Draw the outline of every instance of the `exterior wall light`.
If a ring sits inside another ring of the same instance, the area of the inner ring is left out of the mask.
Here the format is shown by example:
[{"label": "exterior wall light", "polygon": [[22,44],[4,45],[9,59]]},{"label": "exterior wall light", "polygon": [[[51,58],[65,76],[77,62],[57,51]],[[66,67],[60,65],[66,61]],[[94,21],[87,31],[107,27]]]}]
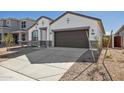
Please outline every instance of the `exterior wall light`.
[{"label": "exterior wall light", "polygon": [[42,25],[44,26],[44,21],[42,21]]},{"label": "exterior wall light", "polygon": [[67,23],[71,22],[70,21],[69,17],[68,19],[67,17]]},{"label": "exterior wall light", "polygon": [[92,31],[91,34],[91,35],[95,35],[94,29],[90,30]]}]

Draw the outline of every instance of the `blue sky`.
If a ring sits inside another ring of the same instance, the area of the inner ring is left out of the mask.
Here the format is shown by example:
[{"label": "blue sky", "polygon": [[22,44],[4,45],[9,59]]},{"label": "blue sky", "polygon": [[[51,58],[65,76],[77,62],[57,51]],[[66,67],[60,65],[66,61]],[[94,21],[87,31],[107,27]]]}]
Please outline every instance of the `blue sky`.
[{"label": "blue sky", "polygon": [[[90,16],[95,17],[102,19],[104,26],[105,29],[107,33],[111,31],[112,30],[114,30],[115,33],[124,23],[124,12],[122,11],[77,11],[75,12]],[[10,17],[15,18],[22,18],[29,17],[35,19],[36,19],[41,16],[45,16],[49,17],[53,19],[57,18],[59,16],[65,12],[63,11],[0,11],[0,18],[6,18]]]}]

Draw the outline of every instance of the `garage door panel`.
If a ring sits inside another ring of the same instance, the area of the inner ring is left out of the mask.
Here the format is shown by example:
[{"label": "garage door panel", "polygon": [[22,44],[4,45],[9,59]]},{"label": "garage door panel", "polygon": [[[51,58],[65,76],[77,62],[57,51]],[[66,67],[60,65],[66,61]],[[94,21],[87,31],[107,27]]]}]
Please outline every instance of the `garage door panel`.
[{"label": "garage door panel", "polygon": [[55,32],[55,47],[67,47],[82,48],[88,48],[89,46],[88,40],[86,34],[86,32],[84,31],[58,31],[60,32]]}]

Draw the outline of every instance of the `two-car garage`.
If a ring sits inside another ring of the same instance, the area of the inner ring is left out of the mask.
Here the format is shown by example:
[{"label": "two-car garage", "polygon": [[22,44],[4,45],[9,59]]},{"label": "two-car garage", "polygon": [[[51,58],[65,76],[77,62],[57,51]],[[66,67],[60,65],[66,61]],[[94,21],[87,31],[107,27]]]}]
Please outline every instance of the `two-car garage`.
[{"label": "two-car garage", "polygon": [[88,36],[88,31],[86,30],[73,30],[69,31],[71,30],[67,31],[66,30],[64,31],[55,31],[54,34],[54,46],[57,47],[64,47],[79,48],[88,48],[89,47]]}]

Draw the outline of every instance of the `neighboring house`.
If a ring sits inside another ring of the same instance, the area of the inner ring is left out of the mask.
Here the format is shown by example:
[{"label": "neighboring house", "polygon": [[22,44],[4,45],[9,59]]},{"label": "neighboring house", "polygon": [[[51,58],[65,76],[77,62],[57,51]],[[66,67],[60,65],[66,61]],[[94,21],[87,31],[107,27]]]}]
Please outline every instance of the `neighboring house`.
[{"label": "neighboring house", "polygon": [[29,45],[32,46],[46,46],[44,47],[48,46],[51,46],[52,42],[52,39],[50,29],[50,24],[53,20],[50,18],[43,16],[41,16],[41,17],[37,19],[35,24],[28,29],[29,41]]},{"label": "neighboring house", "polygon": [[12,33],[15,41],[15,44],[18,44],[24,41],[28,41],[28,37],[27,34],[28,36],[27,29],[32,26],[35,22],[34,20],[28,18],[22,19],[18,20],[20,19],[11,18],[7,18],[3,19],[4,18],[0,19],[0,46],[3,46],[4,44],[4,35],[6,35],[8,33]]},{"label": "neighboring house", "polygon": [[114,42],[114,47],[120,47],[124,48],[124,25],[122,25],[118,31],[114,34],[114,41],[113,44]]},{"label": "neighboring house", "polygon": [[[99,44],[98,48],[99,47],[102,47],[102,38],[105,33],[103,25],[101,19],[96,18],[80,14],[72,12],[65,12],[65,13],[56,19],[52,21],[51,19],[46,17],[42,17],[38,19],[36,24],[30,28],[28,32],[29,32],[29,40],[30,42],[36,41],[42,41],[40,42],[48,41],[45,46],[49,46],[51,45],[53,47],[65,47],[82,48],[87,48],[91,47],[90,44],[94,47]],[[41,43],[37,45],[40,46],[42,46],[42,43]],[[48,44],[51,42],[53,44]],[[36,45],[36,42],[35,43],[34,45]],[[45,33],[46,30],[46,35]],[[29,44],[32,45],[31,43]],[[42,35],[41,33],[42,31]],[[48,25],[45,25],[46,24]]]}]

